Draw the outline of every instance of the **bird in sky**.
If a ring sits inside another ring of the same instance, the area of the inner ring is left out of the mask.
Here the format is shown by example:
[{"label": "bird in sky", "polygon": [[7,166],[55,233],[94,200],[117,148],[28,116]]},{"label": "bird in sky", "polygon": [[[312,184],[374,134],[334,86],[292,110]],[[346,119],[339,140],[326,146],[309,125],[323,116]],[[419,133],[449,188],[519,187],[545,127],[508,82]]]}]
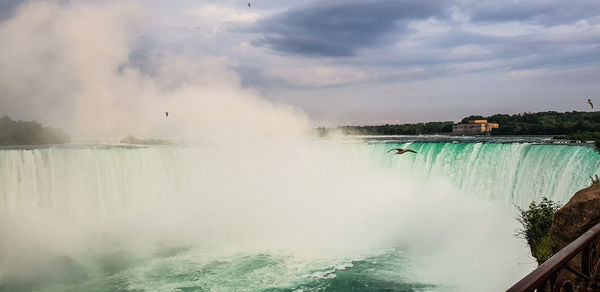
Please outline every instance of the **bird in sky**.
[{"label": "bird in sky", "polygon": [[167,112],[165,112],[165,116],[168,117],[169,113]]},{"label": "bird in sky", "polygon": [[590,106],[593,110],[593,104],[591,100],[591,99],[588,98],[587,102]]},{"label": "bird in sky", "polygon": [[398,152],[395,153],[393,153],[397,155],[406,153],[407,152],[418,153],[415,151],[410,149],[406,149],[394,148],[395,149],[391,149],[388,151],[386,152],[388,153],[395,150],[396,151]]}]

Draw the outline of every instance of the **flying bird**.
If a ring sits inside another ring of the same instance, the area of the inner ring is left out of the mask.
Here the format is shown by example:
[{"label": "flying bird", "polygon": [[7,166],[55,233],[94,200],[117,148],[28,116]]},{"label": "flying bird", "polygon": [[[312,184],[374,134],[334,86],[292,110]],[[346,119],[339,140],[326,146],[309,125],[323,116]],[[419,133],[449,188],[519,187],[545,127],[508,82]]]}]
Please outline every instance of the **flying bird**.
[{"label": "flying bird", "polygon": [[590,106],[593,110],[593,104],[591,100],[591,99],[588,98],[587,102]]},{"label": "flying bird", "polygon": [[165,116],[168,117],[169,113],[167,112],[165,112]]},{"label": "flying bird", "polygon": [[391,149],[388,151],[386,152],[388,153],[395,150],[396,151],[398,152],[395,153],[393,153],[397,155],[406,153],[407,152],[418,153],[415,151],[410,149],[406,149],[394,148],[395,149]]}]

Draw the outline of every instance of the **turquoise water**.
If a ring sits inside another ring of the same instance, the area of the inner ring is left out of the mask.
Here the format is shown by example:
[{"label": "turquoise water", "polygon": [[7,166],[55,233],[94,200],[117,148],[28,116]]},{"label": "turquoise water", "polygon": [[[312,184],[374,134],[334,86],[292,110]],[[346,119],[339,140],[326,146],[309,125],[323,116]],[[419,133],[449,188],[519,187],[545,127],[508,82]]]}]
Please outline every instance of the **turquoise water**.
[{"label": "turquoise water", "polygon": [[[0,291],[481,291],[482,282],[488,284],[485,291],[501,291],[534,267],[525,246],[511,235],[514,226],[514,204],[523,206],[544,196],[565,203],[575,191],[589,185],[589,175],[599,173],[600,156],[589,147],[522,143],[444,142],[347,143],[312,142],[254,148],[211,149],[200,147],[107,148],[0,150]],[[386,150],[397,147],[415,149],[417,154],[391,155]]]},{"label": "turquoise water", "polygon": [[29,283],[5,281],[3,291],[17,291],[30,290],[34,287],[43,291],[233,291],[425,291],[436,287],[432,285],[413,282],[405,278],[409,265],[401,253],[392,252],[373,257],[348,262],[335,266],[316,262],[306,267],[295,262],[289,257],[264,254],[242,255],[204,262],[196,260],[187,250],[169,251],[157,250],[152,258],[138,258],[134,255],[121,252],[106,254],[94,261],[81,264],[70,259],[59,259],[53,266],[53,270],[35,281]]},{"label": "turquoise water", "polygon": [[[395,171],[406,169],[417,173],[426,181],[443,178],[447,179],[463,190],[491,201],[504,201],[526,207],[533,200],[537,201],[543,196],[564,203],[578,190],[590,185],[590,177],[600,171],[600,156],[591,147],[577,146],[519,143],[385,143],[371,144],[365,147],[383,166]],[[394,147],[414,149],[419,155],[404,154],[403,159],[393,159],[389,155],[385,156],[380,154]]]}]

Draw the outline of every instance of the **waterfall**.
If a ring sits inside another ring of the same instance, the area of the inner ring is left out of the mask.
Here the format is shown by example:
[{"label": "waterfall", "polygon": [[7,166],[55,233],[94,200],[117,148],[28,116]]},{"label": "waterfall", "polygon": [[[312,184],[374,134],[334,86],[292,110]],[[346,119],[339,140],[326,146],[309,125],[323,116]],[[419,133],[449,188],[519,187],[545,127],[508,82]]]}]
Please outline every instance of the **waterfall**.
[{"label": "waterfall", "polygon": [[[344,143],[318,140],[280,143],[215,145],[147,147],[97,146],[0,150],[0,285],[26,285],[45,288],[64,284],[73,269],[85,269],[82,279],[69,284],[81,291],[101,278],[106,291],[111,291],[114,273],[123,289],[162,291],[180,282],[168,272],[161,272],[165,265],[185,268],[184,275],[190,275],[190,287],[207,287],[222,280],[227,287],[258,287],[276,278],[270,287],[344,287],[358,276],[371,286],[407,287],[422,285],[442,291],[478,291],[483,284],[502,290],[531,270],[528,252],[526,245],[514,236],[516,209],[511,205],[525,206],[543,196],[564,203],[578,190],[590,184],[589,176],[599,173],[600,156],[589,147],[519,143],[460,143],[422,142],[400,143]],[[116,272],[104,273],[103,260],[114,256],[123,252],[134,260]],[[196,277],[198,269],[214,269],[223,278]],[[395,147],[409,148],[419,152],[395,155],[386,151]],[[173,248],[177,256],[161,258],[162,248]],[[372,274],[372,267],[376,262],[381,275]],[[153,281],[156,275],[163,275],[167,282]],[[250,276],[256,263],[260,276]],[[48,283],[31,281],[43,275]],[[257,283],[237,282],[258,277]],[[230,263],[221,268],[213,263],[222,261]],[[55,277],[51,272],[58,269],[60,273]],[[447,264],[461,262],[460,266]]]},{"label": "waterfall", "polygon": [[[377,143],[368,145],[375,157],[378,157],[380,164],[395,171],[417,174],[426,182],[438,179],[447,179],[462,190],[488,200],[509,202],[521,206],[526,206],[533,201],[539,201],[543,196],[565,204],[575,192],[590,185],[590,176],[600,173],[600,156],[592,148],[581,146],[515,143],[416,143],[388,144]],[[382,155],[392,147],[410,148],[418,152],[417,156],[408,153],[398,157],[390,154]]]},{"label": "waterfall", "polygon": [[[46,208],[69,212],[104,214],[110,209],[121,208],[156,199],[175,200],[177,196],[211,192],[211,177],[215,173],[228,171],[218,159],[205,153],[202,149],[189,147],[122,148],[92,148],[79,149],[47,148],[27,150],[0,150],[0,212],[28,208]],[[344,145],[352,149],[345,154],[359,159],[375,161],[380,167],[402,175],[415,175],[425,183],[435,180],[448,180],[454,185],[468,193],[493,201],[502,201],[524,206],[544,196],[564,204],[576,191],[590,184],[589,176],[600,172],[600,156],[589,147],[560,145],[543,145],[523,143],[502,144],[498,143],[444,143],[360,144]],[[400,156],[385,152],[392,147],[409,147],[418,154],[408,153]],[[235,167],[251,168],[251,166],[227,160]],[[331,151],[340,145],[326,145],[327,151]],[[231,169],[232,176],[238,172]]]}]

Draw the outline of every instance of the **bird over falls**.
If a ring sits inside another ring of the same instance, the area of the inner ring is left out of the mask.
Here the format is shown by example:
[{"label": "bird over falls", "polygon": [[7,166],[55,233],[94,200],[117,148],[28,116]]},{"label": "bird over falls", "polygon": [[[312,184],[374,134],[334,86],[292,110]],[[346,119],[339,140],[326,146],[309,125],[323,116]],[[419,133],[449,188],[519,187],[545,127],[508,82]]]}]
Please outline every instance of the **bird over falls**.
[{"label": "bird over falls", "polygon": [[394,148],[395,149],[391,149],[388,151],[386,152],[388,153],[395,150],[396,152],[397,153],[393,153],[397,155],[399,154],[403,154],[407,152],[418,153],[415,151],[410,149],[406,149]]}]

